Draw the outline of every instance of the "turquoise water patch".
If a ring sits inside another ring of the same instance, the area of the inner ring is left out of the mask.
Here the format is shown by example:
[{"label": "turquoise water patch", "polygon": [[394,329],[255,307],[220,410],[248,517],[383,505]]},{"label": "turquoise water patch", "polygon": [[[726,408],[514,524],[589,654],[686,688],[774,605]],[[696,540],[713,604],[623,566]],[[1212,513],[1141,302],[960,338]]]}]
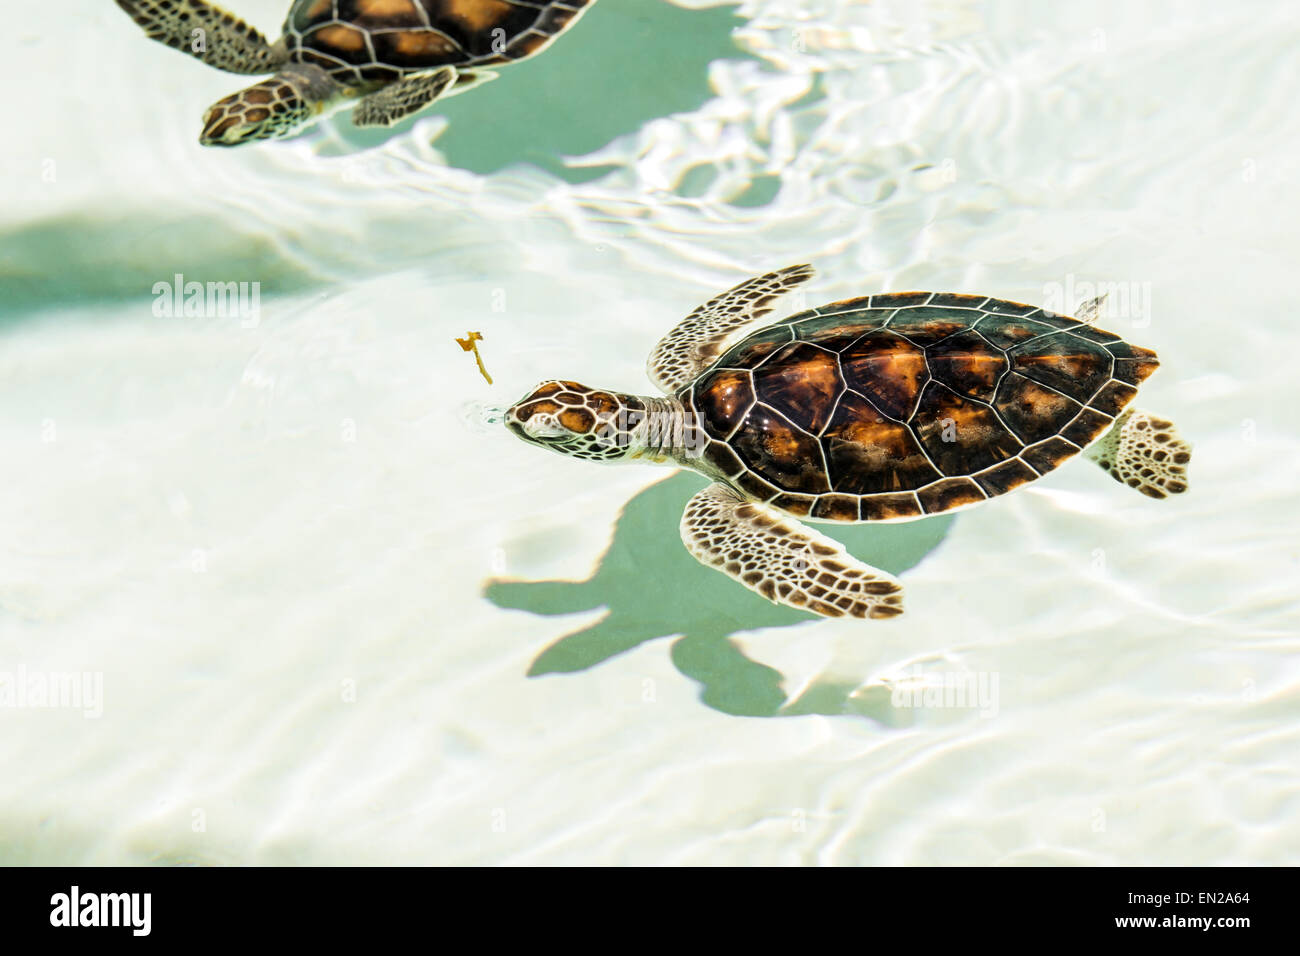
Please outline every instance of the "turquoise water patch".
[{"label": "turquoise water patch", "polygon": [[[549,616],[608,607],[608,613],[593,625],[560,638],[534,660],[529,671],[532,676],[583,671],[656,638],[676,636],[671,653],[678,671],[701,684],[700,697],[709,706],[732,715],[777,716],[791,703],[782,688],[783,674],[746,656],[731,638],[740,632],[800,625],[816,619],[813,614],[769,603],[722,574],[700,565],[684,548],[677,532],[683,510],[689,497],[707,484],[707,479],[690,472],[680,472],[636,495],[621,512],[610,547],[601,558],[596,573],[586,581],[493,581],[486,589],[486,598],[496,605]],[[871,565],[897,575],[915,566],[944,539],[955,517],[950,515],[900,524],[852,525],[817,524],[817,529],[843,543],[852,554]],[[793,713],[846,713],[855,710],[847,699],[854,686],[806,692]],[[854,622],[867,640],[882,622]]]},{"label": "turquoise water patch", "polygon": [[48,310],[80,303],[117,303],[135,298],[148,304],[155,282],[172,282],[178,273],[193,281],[257,281],[264,297],[299,291],[320,281],[284,255],[278,239],[267,233],[254,233],[216,215],[204,219],[140,211],[131,218],[87,213],[28,223],[0,233],[0,279],[5,291],[0,303],[0,324],[31,310]]},{"label": "turquoise water patch", "polygon": [[[427,111],[444,116],[450,124],[435,143],[452,166],[482,174],[491,174],[515,162],[529,162],[573,184],[603,176],[609,167],[570,167],[563,157],[588,154],[660,117],[697,109],[713,95],[709,83],[709,65],[713,60],[747,58],[731,39],[731,31],[742,23],[732,6],[687,10],[669,3],[640,0],[601,0],[571,29],[541,55],[502,70],[498,78],[467,93],[435,104]],[[359,129],[342,113],[335,120],[344,149],[374,147],[412,128],[418,117],[390,129]]]}]

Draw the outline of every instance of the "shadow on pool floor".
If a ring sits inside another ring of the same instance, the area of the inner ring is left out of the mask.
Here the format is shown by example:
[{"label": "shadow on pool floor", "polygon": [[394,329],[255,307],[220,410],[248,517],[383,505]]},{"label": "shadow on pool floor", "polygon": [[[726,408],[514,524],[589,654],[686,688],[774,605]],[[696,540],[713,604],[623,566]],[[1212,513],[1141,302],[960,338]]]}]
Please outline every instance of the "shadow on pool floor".
[{"label": "shadow on pool floor", "polygon": [[[851,697],[858,685],[813,684],[799,699],[789,700],[782,688],[783,674],[745,656],[730,635],[761,628],[794,626],[814,619],[812,614],[768,603],[720,573],[702,567],[683,547],[676,529],[686,502],[707,480],[691,472],[679,472],[639,493],[622,509],[611,544],[592,577],[584,581],[489,581],[484,594],[497,607],[524,610],[544,616],[574,613],[604,607],[609,611],[595,624],[560,638],[533,660],[529,676],[583,671],[654,638],[678,636],[670,651],[676,669],[701,685],[701,699],[709,706],[730,715],[783,716],[803,714],[858,714],[891,724],[888,692]],[[954,518],[950,515],[900,524],[817,526],[867,563],[897,575],[914,566],[943,540]]]}]

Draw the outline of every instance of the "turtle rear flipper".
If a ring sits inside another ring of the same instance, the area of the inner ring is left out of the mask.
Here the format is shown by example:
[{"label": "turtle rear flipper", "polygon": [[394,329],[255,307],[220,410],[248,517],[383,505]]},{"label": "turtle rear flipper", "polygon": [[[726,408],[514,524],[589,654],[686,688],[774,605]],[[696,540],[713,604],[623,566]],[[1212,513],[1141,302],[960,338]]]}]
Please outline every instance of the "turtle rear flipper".
[{"label": "turtle rear flipper", "polygon": [[1105,435],[1087,450],[1086,454],[1115,479],[1151,497],[1159,499],[1188,490],[1187,465],[1191,456],[1191,446],[1180,436],[1172,423],[1142,410],[1131,409],[1124,412]]},{"label": "turtle rear flipper", "polygon": [[745,500],[718,482],[697,493],[688,503],[681,524],[681,535],[689,551],[702,563],[719,570],[771,601],[829,617],[887,618],[902,613],[901,586],[893,577],[854,558],[837,542],[758,502]]},{"label": "turtle rear flipper", "polygon": [[177,50],[190,54],[210,66],[233,73],[251,75],[276,72],[283,59],[259,31],[233,15],[202,0],[116,0],[117,4],[153,39]]},{"label": "turtle rear flipper", "polygon": [[352,120],[358,127],[391,126],[429,105],[445,93],[457,78],[457,72],[453,67],[445,66],[429,72],[410,75],[390,84],[363,98],[352,112]]}]

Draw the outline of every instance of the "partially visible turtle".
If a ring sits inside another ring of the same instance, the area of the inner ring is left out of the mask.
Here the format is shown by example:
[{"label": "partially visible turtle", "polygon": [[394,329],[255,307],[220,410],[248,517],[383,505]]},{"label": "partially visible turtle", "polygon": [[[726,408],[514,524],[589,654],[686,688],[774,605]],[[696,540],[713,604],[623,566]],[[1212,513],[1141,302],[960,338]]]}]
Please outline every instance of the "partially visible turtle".
[{"label": "partially visible turtle", "polygon": [[351,117],[358,126],[391,126],[443,96],[458,94],[497,76],[486,67],[507,65],[542,51],[560,32],[572,25],[595,0],[294,0],[283,28],[283,36],[273,45],[255,28],[203,0],[115,0],[151,38],[192,55],[210,66],[238,74],[276,74],[214,104],[206,113],[200,143],[212,146],[233,146],[252,140],[288,136],[343,105],[357,101]]},{"label": "partially visible turtle", "polygon": [[731,334],[769,312],[773,299],[814,274],[803,264],[750,279],[698,308],[661,340],[648,361],[648,375],[667,397],[639,397],[557,380],[544,382],[507,411],[506,425],[524,440],[576,458],[604,461],[640,460],[688,467],[714,480],[687,504],[680,531],[690,553],[774,602],[829,616],[888,617],[901,613],[901,585],[798,520],[849,522],[912,520],[983,502],[1033,481],[1083,451],[1114,478],[1155,499],[1186,491],[1190,449],[1168,420],[1128,407],[1139,386],[1158,366],[1156,355],[1092,325],[1102,300],[1091,300],[1074,318],[987,296],[923,292],[877,294],[817,307],[758,329],[728,347]]}]

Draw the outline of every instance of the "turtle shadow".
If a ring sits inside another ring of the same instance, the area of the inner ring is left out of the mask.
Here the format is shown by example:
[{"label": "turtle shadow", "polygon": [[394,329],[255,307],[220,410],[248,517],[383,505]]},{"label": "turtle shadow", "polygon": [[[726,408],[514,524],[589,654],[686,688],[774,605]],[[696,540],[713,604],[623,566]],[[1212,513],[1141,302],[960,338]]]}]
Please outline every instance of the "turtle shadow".
[{"label": "turtle shadow", "polygon": [[335,133],[321,148],[329,156],[373,147],[409,130],[419,118],[437,113],[449,122],[435,144],[451,166],[487,175],[516,162],[527,161],[571,182],[586,181],[609,172],[608,166],[574,168],[564,165],[563,157],[590,154],[656,118],[698,109],[714,95],[710,87],[709,64],[717,59],[741,59],[749,56],[732,41],[731,31],[740,24],[734,6],[694,9],[643,0],[603,0],[590,6],[580,22],[541,54],[501,70],[501,77],[466,94],[437,102],[427,111],[387,129],[359,129],[343,114],[336,118]]},{"label": "turtle shadow", "polygon": [[[895,722],[887,695],[857,694],[858,686],[815,682],[796,699],[786,697],[781,672],[747,657],[731,637],[738,632],[798,625],[815,619],[814,615],[766,602],[722,574],[705,569],[685,550],[676,532],[685,503],[708,480],[684,470],[641,491],[622,509],[611,543],[593,575],[585,581],[493,579],[485,586],[485,595],[495,606],[551,616],[606,608],[606,613],[591,625],[561,637],[538,655],[527,672],[531,677],[584,671],[655,638],[675,636],[670,657],[678,671],[699,684],[702,702],[727,714],[750,716],[857,713],[887,724]],[[902,524],[817,526],[866,562],[896,575],[914,566],[943,540],[954,518],[948,515]]]}]

